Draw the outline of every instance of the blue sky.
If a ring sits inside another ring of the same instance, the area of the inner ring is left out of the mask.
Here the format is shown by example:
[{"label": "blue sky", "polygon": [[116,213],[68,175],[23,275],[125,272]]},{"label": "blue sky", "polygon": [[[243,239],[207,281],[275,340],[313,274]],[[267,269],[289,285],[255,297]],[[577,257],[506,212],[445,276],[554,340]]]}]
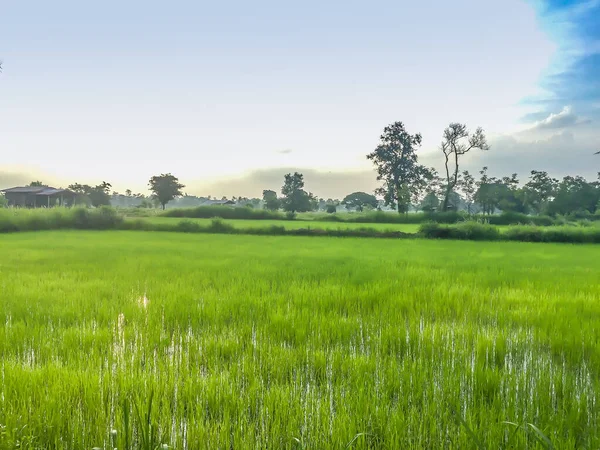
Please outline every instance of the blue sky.
[{"label": "blue sky", "polygon": [[423,133],[422,161],[440,167],[438,146],[444,127],[452,120],[486,128],[494,146],[490,152],[470,155],[467,165],[474,170],[485,164],[500,175],[517,172],[524,176],[532,169],[550,170],[558,176],[571,172],[592,176],[599,163],[587,155],[600,144],[596,121],[600,118],[600,7],[597,1],[458,0],[454,1],[315,1],[295,2],[113,1],[98,2],[25,0],[0,3],[0,59],[5,63],[0,79],[0,189],[38,177],[56,185],[110,181],[119,190],[143,191],[150,175],[169,171],[179,176],[191,193],[219,195],[259,195],[264,188],[279,188],[284,172],[298,169],[306,174],[307,188],[322,196],[342,196],[348,190],[375,188],[375,176],[364,156],[373,149],[384,126],[396,120],[404,121],[410,131]]}]

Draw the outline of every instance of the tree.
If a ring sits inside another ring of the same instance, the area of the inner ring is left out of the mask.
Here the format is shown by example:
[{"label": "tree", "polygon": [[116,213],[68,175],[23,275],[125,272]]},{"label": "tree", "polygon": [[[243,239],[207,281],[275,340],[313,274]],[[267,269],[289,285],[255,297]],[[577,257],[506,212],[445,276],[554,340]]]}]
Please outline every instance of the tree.
[{"label": "tree", "polygon": [[438,209],[440,202],[435,192],[431,191],[427,193],[427,194],[421,202],[419,206],[422,211],[426,213],[433,213]]},{"label": "tree", "polygon": [[7,207],[8,207],[8,201],[4,195],[5,194],[0,194],[0,208]]},{"label": "tree", "polygon": [[383,196],[385,204],[398,209],[398,213],[406,213],[410,207],[410,202],[422,192],[432,175],[432,171],[419,164],[416,150],[421,144],[422,138],[420,134],[410,135],[406,130],[402,122],[396,122],[384,128],[380,143],[374,151],[367,155],[367,159],[371,160],[376,167],[377,173],[377,180],[384,184],[374,192]]},{"label": "tree", "polygon": [[265,209],[275,211],[279,209],[281,203],[277,196],[277,192],[270,190],[263,190],[263,200]]},{"label": "tree", "polygon": [[459,187],[463,194],[467,208],[467,213],[470,214],[472,213],[472,206],[475,200],[475,195],[477,188],[475,179],[468,171],[464,171],[459,181]]},{"label": "tree", "polygon": [[476,184],[478,186],[473,199],[481,206],[483,214],[493,214],[498,205],[496,193],[497,179],[493,177],[489,177],[487,173],[488,167],[483,167],[480,172],[480,178]]},{"label": "tree", "polygon": [[125,192],[125,194],[127,197],[131,197],[132,195],[132,190],[128,189]]},{"label": "tree", "polygon": [[39,181],[33,181],[27,186],[34,187],[40,187],[47,186],[44,183],[38,180]]},{"label": "tree", "polygon": [[303,189],[304,185],[303,174],[296,172],[292,175],[291,173],[286,174],[284,178],[284,184],[281,191],[283,197],[282,202],[282,206],[285,211],[292,213],[309,211],[312,209],[311,198],[307,192]]},{"label": "tree", "polygon": [[488,150],[490,148],[487,142],[486,137],[482,128],[477,128],[474,134],[470,134],[465,124],[451,123],[444,131],[444,135],[441,148],[445,158],[446,186],[442,209],[444,212],[448,207],[450,193],[454,190],[458,183],[459,169],[459,158],[473,149]]},{"label": "tree", "polygon": [[169,173],[167,174],[162,174],[158,176],[153,176],[149,181],[149,186],[150,190],[158,200],[163,210],[168,202],[182,195],[182,190],[185,186],[179,182],[178,178]]},{"label": "tree", "polygon": [[549,205],[549,214],[578,214],[585,215],[594,213],[600,200],[600,183],[596,182],[589,182],[582,177],[578,176],[575,177],[567,176],[559,184],[553,201]]},{"label": "tree", "polygon": [[75,201],[76,204],[84,204],[88,206],[90,205],[96,207],[104,205],[110,205],[110,197],[109,193],[111,188],[111,184],[103,181],[101,184],[93,187],[87,184],[83,185],[76,183],[68,186],[69,189],[77,194]]},{"label": "tree", "polygon": [[524,198],[526,205],[532,209],[535,213],[539,214],[546,210],[550,201],[555,195],[558,185],[558,180],[550,177],[547,172],[532,170],[528,181],[524,186]]},{"label": "tree", "polygon": [[334,214],[337,212],[337,208],[336,205],[330,203],[326,205],[326,212],[329,214]]},{"label": "tree", "polygon": [[355,192],[348,195],[340,202],[348,208],[356,208],[358,211],[362,212],[365,206],[369,206],[375,209],[378,205],[378,202],[375,196],[364,192]]}]

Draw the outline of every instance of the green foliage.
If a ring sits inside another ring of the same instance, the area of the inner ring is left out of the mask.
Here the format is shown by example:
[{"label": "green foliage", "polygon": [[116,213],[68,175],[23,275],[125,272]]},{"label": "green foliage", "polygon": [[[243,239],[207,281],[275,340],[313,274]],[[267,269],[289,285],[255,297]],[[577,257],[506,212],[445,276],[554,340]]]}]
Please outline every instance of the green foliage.
[{"label": "green foliage", "polygon": [[281,206],[281,202],[278,198],[276,192],[271,190],[263,190],[263,200],[265,209],[272,211],[277,211]]},{"label": "green foliage", "polygon": [[342,204],[349,208],[354,208],[361,212],[362,212],[365,207],[377,208],[378,204],[376,197],[370,194],[363,192],[355,192],[348,195],[342,200],[341,204]]},{"label": "green foliage", "polygon": [[444,225],[432,222],[423,224],[420,228],[419,233],[424,237],[432,239],[446,239],[469,240],[483,240],[492,241],[500,239],[500,234],[497,228],[491,225],[484,224],[477,222],[468,221],[452,225]]},{"label": "green foliage", "polygon": [[93,210],[79,208],[67,209],[63,208],[41,209],[8,209],[0,210],[0,233],[60,229],[114,229],[119,227],[123,222],[123,218],[114,209],[104,206]]},{"label": "green foliage", "polygon": [[8,201],[5,196],[1,193],[0,194],[0,208],[3,208],[8,207]]},{"label": "green foliage", "polygon": [[174,199],[183,195],[182,190],[185,186],[179,182],[178,178],[169,173],[167,174],[162,174],[157,176],[153,176],[149,181],[149,189],[158,200],[164,211],[165,205],[170,201],[174,200]]},{"label": "green foliage", "polygon": [[281,205],[285,211],[292,213],[310,211],[315,208],[314,202],[315,198],[304,190],[304,183],[303,174],[296,172],[293,174],[289,173],[284,176],[284,184],[281,191],[283,196],[281,200]]},{"label": "green foliage", "polygon": [[69,189],[77,194],[75,200],[76,205],[100,207],[101,206],[109,206],[111,197],[109,193],[112,186],[111,184],[103,181],[101,184],[95,186],[83,185],[76,183],[69,186]]},{"label": "green foliage", "polygon": [[62,231],[5,235],[0,238],[0,352],[2,359],[0,449],[89,449],[94,447],[138,450],[166,444],[171,448],[251,449],[292,448],[295,441],[307,449],[470,449],[477,445],[485,449],[600,448],[600,410],[592,404],[600,389],[600,352],[598,250],[595,246],[425,240],[313,239],[309,237],[172,234],[133,232]]},{"label": "green foliage", "polygon": [[438,209],[440,202],[437,196],[434,192],[429,192],[424,198],[421,202],[419,207],[423,212],[428,213],[432,213]]},{"label": "green foliage", "polygon": [[30,182],[28,186],[33,187],[41,187],[46,186],[43,182],[38,180],[39,181],[34,181]]},{"label": "green foliage", "polygon": [[221,205],[214,206],[202,206],[194,208],[171,208],[160,214],[165,217],[196,218],[212,218],[235,219],[260,220],[270,220],[285,219],[284,215],[278,212],[258,209],[239,208]]},{"label": "green foliage", "polygon": [[416,150],[420,147],[422,139],[421,134],[410,135],[406,130],[402,122],[396,122],[384,128],[380,143],[374,151],[367,155],[367,159],[371,160],[377,169],[377,179],[384,184],[375,191],[382,196],[386,205],[396,208],[400,214],[408,212],[411,202],[420,195],[434,175],[432,171],[419,164]]},{"label": "green foliage", "polygon": [[326,212],[329,214],[334,214],[337,212],[337,208],[336,205],[331,204],[327,204],[326,208]]}]

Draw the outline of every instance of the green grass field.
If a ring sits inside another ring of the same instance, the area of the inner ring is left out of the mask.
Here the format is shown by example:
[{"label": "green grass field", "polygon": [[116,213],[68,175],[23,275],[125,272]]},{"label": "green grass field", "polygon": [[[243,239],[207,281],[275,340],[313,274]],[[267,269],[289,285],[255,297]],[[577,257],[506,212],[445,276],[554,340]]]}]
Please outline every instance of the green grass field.
[{"label": "green grass field", "polygon": [[557,448],[596,448],[600,447],[598,394],[600,369],[600,262],[597,246],[416,240],[383,240],[163,233],[120,231],[57,231],[0,235],[0,351],[2,355],[0,405],[0,449],[16,448],[105,449],[149,449],[165,443],[171,448],[303,448],[307,449],[348,448],[546,448],[542,438],[527,424],[522,430],[501,422],[534,423]]},{"label": "green grass field", "polygon": [[[369,223],[336,222],[316,221],[298,221],[276,220],[252,220],[222,219],[222,222],[232,225],[237,228],[264,228],[272,226],[281,226],[287,229],[299,229],[303,228],[322,229],[355,229],[366,228],[378,230],[386,230],[399,231],[409,233],[417,233],[419,229],[420,224],[403,224]],[[210,225],[212,219],[188,219],[164,217],[147,217],[142,219],[150,223],[161,224],[175,224],[183,220],[192,221],[204,226]],[[127,220],[141,220],[136,217]]]}]

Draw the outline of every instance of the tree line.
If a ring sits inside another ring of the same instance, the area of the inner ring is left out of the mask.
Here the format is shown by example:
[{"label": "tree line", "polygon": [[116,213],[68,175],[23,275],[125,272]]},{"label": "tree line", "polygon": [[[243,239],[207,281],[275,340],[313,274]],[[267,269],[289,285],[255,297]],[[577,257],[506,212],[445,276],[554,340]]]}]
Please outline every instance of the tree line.
[{"label": "tree line", "polygon": [[[305,189],[304,175],[298,172],[285,174],[280,194],[270,189],[263,190],[262,198],[232,197],[236,204],[251,207],[263,206],[267,210],[283,210],[291,214],[319,210],[335,213],[340,205],[356,210],[392,208],[399,213],[406,213],[412,210],[430,213],[464,210],[469,214],[478,213],[490,215],[500,211],[542,215],[575,215],[583,217],[600,212],[600,172],[597,180],[589,181],[580,176],[566,176],[560,181],[544,171],[532,170],[526,182],[521,183],[516,173],[501,177],[489,176],[488,167],[481,168],[478,178],[466,170],[460,170],[463,156],[474,150],[485,151],[491,150],[482,128],[470,132],[465,124],[451,123],[444,131],[440,148],[444,171],[441,176],[435,169],[420,164],[417,153],[422,141],[422,134],[409,134],[402,122],[396,122],[384,128],[379,145],[365,157],[374,164],[380,185],[373,194],[362,192],[353,192],[341,200],[320,198]],[[98,207],[122,202],[126,206],[133,204],[142,207],[163,207],[174,201],[179,206],[192,206],[211,200],[211,197],[195,197],[182,193],[185,186],[171,173],[152,176],[147,184],[152,195],[134,194],[129,189],[123,194],[113,191],[110,183],[104,181],[96,186],[76,183],[67,187],[76,194],[75,203]],[[42,181],[33,181],[30,186],[43,186]]]}]

